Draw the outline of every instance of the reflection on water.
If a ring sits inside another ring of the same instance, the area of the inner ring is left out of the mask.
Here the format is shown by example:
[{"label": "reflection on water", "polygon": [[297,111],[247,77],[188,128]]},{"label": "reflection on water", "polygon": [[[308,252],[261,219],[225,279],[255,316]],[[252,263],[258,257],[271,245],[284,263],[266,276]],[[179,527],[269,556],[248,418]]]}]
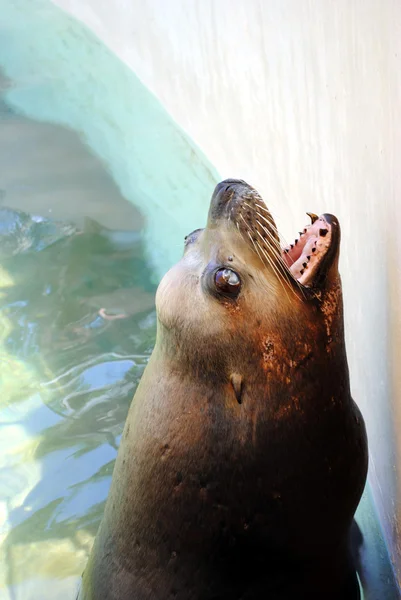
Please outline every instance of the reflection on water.
[{"label": "reflection on water", "polygon": [[[44,121],[63,124],[80,134],[97,156],[101,158],[126,198],[140,208],[146,222],[144,231],[147,255],[152,264],[156,281],[180,257],[181,245],[176,242],[205,222],[211,191],[219,179],[217,172],[196,146],[171,118],[158,100],[141,82],[136,75],[111,52],[84,26],[61,11],[49,0],[0,0],[0,65],[12,82],[4,93],[8,104],[25,116]],[[64,160],[62,156],[49,175],[49,181],[65,182]],[[93,209],[98,205],[99,198],[90,194],[81,192],[81,203]],[[52,160],[53,150],[49,153],[47,141],[38,150],[45,160]],[[80,184],[79,161],[70,153],[69,160],[76,170]],[[35,160],[35,168],[26,164],[34,180],[39,161]],[[52,203],[44,180],[42,190],[48,197],[48,209]],[[9,135],[13,150],[23,151],[18,144],[12,144],[13,135]],[[12,170],[13,161],[8,153],[7,168]],[[67,191],[75,191],[71,184]],[[98,219],[104,226],[109,223]]]},{"label": "reflection on water", "polygon": [[[97,528],[109,486],[111,473],[126,412],[154,342],[155,330],[154,289],[149,280],[149,269],[143,258],[140,240],[121,246],[101,230],[97,233],[83,231],[64,238],[38,252],[30,251],[2,259],[2,270],[11,276],[13,284],[2,289],[1,319],[8,324],[0,340],[7,353],[8,386],[3,391],[1,415],[9,427],[22,424],[27,436],[14,447],[13,462],[2,476],[2,492],[7,491],[10,497],[8,523],[10,529],[4,543],[6,574],[9,585],[36,575],[51,575],[52,567],[47,555],[52,553],[52,541],[58,541],[53,550],[57,576],[78,575],[84,563],[91,539]],[[25,470],[31,464],[40,470],[39,478],[20,505],[14,499],[26,486]],[[14,357],[16,362],[22,361],[36,374],[21,386],[13,379]],[[63,568],[60,563],[67,555],[69,559]]]},{"label": "reflection on water", "polygon": [[[71,132],[56,126],[38,123],[15,114],[0,102],[0,167],[6,157],[10,139],[17,140],[22,150],[13,154],[13,169],[0,176],[0,373],[1,380],[0,429],[0,600],[73,598],[77,580],[82,571],[103,511],[120,436],[129,405],[154,343],[155,333],[154,287],[151,268],[146,261],[142,237],[142,217],[136,209],[122,198],[104,169]],[[41,155],[45,144],[50,144],[53,156],[31,168],[35,155]],[[78,202],[86,194],[99,200],[96,204]],[[115,229],[122,214],[127,226],[125,230]],[[51,177],[57,169],[64,171],[64,178]],[[73,198],[74,207],[68,206],[69,197]],[[66,220],[66,216],[74,217],[73,223]]]}]

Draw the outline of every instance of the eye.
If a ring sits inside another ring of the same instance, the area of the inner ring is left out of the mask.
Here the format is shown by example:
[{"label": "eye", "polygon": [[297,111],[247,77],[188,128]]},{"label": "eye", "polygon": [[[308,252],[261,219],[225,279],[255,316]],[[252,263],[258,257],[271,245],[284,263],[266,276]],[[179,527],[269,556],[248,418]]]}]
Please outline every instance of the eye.
[{"label": "eye", "polygon": [[219,269],[215,274],[215,282],[216,288],[219,292],[223,293],[232,297],[236,297],[239,293],[241,288],[241,281],[239,275],[234,271],[225,267],[224,269]]}]

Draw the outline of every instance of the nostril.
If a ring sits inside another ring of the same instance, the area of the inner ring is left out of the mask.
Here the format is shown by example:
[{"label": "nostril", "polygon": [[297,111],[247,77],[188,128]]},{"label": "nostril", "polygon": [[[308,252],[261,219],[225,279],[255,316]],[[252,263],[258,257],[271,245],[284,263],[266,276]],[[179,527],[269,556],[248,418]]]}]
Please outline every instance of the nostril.
[{"label": "nostril", "polygon": [[231,187],[239,184],[246,185],[242,180],[232,178],[228,178],[226,179],[221,181],[218,185],[218,187],[225,188]]},{"label": "nostril", "polygon": [[213,193],[212,199],[209,212],[209,219],[216,219],[225,214],[231,205],[241,199],[242,195],[248,192],[251,188],[244,182],[242,180],[229,178],[222,181],[217,184]]}]

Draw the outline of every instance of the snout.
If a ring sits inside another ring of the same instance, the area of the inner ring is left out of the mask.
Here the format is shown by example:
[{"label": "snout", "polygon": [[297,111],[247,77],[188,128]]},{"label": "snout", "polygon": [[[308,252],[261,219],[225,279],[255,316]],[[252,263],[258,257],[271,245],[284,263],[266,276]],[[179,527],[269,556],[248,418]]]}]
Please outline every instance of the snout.
[{"label": "snout", "polygon": [[248,195],[254,189],[243,180],[235,179],[226,179],[219,183],[216,187],[213,193],[210,206],[208,220],[209,225],[215,221],[219,220],[223,217],[229,217],[229,210],[233,205],[237,199],[241,199],[244,195]]}]

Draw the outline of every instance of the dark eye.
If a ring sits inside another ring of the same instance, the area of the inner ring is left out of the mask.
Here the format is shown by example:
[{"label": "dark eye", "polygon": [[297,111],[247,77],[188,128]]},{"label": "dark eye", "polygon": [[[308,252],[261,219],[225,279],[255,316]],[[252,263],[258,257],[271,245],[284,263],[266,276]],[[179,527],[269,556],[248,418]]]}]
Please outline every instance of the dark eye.
[{"label": "dark eye", "polygon": [[239,293],[241,288],[241,281],[239,275],[234,271],[225,267],[224,269],[219,269],[215,274],[215,284],[218,291],[232,297],[236,297]]}]

